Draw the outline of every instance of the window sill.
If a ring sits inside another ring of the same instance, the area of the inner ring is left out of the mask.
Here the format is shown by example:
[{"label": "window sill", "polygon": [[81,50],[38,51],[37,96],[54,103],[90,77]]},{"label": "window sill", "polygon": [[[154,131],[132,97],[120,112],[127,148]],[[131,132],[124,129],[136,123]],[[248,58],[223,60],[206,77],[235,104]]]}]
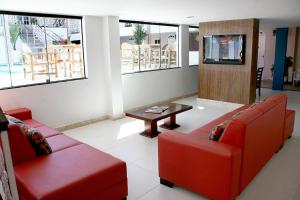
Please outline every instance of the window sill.
[{"label": "window sill", "polygon": [[80,78],[71,79],[56,81],[48,82],[48,83],[46,82],[31,84],[17,86],[2,88],[0,88],[0,92],[2,90],[7,90],[21,88],[29,87],[33,86],[48,85],[57,83],[68,82],[80,80],[84,80],[88,79],[87,77],[84,77]]},{"label": "window sill", "polygon": [[171,67],[173,68],[158,69],[151,70],[141,71],[134,72],[122,73],[122,75],[128,75],[132,74],[145,73],[149,72],[162,71],[176,69],[180,69],[183,67]]}]

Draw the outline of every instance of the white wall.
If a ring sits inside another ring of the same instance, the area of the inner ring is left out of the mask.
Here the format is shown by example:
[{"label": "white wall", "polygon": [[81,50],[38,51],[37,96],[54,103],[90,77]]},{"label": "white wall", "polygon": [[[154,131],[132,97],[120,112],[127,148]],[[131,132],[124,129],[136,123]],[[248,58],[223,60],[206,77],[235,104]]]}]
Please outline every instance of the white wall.
[{"label": "white wall", "polygon": [[182,68],[139,73],[132,74],[122,75],[123,88],[124,110],[126,110],[151,104],[157,102],[163,101],[172,98],[190,94],[197,92],[198,88],[198,67],[189,67],[189,61],[188,56],[189,46],[188,42],[189,34],[187,26],[181,26],[179,35],[180,41],[184,42],[180,46],[180,55],[179,62]]},{"label": "white wall", "polygon": [[108,84],[109,85],[108,92],[109,107],[108,114],[110,118],[118,118],[123,117],[123,100],[122,91],[121,68],[121,62],[120,41],[119,18],[115,16],[107,16],[103,18],[103,30],[104,34],[103,35],[104,57],[106,69]]},{"label": "white wall", "polygon": [[[0,90],[0,105],[5,110],[17,107],[29,107],[33,112],[34,118],[54,128],[60,127],[87,120],[120,113],[123,109],[123,102],[125,110],[150,104],[168,99],[193,93],[197,91],[198,75],[198,67],[188,67],[188,35],[188,30],[187,26],[183,26],[180,30],[180,39],[184,42],[180,47],[180,63],[183,68],[123,75],[120,74],[121,65],[120,60],[119,43],[118,25],[118,17],[93,17],[89,16],[84,18],[83,24],[85,48],[85,60],[88,71],[88,79],[28,87],[4,90]],[[117,79],[121,82],[116,85]]]},{"label": "white wall", "polygon": [[262,30],[265,34],[265,53],[264,62],[265,64],[263,74],[263,80],[273,80],[271,70],[273,63],[274,65],[275,53],[275,48],[276,38],[277,37],[273,36],[273,32],[274,28],[269,27],[265,27],[260,30],[261,32]]},{"label": "white wall", "polygon": [[[263,80],[273,80],[272,75],[270,70],[274,62],[275,56],[276,36],[273,36],[273,30],[277,28],[271,27],[263,27],[259,30],[264,32],[265,34],[265,57],[264,61],[265,63],[265,67],[263,73]],[[295,45],[296,39],[296,27],[289,27],[288,33],[287,48],[286,56],[288,57],[289,56],[294,57],[294,55],[296,44]],[[289,75],[289,81],[293,80],[292,79],[292,68],[290,68]]]},{"label": "white wall", "polygon": [[15,89],[3,90],[0,91],[0,105],[4,110],[16,107],[24,106],[32,109],[34,117],[40,121],[52,127],[59,127],[78,122],[103,116],[107,114],[107,86],[103,63],[103,55],[102,41],[98,39],[101,38],[101,34],[102,17],[86,17],[84,20],[85,47],[86,55],[85,53],[86,66],[88,69],[88,79],[75,81],[28,87]]},{"label": "white wall", "polygon": [[123,83],[123,89],[124,109],[126,110],[146,105],[176,97],[185,95],[193,93],[197,91],[198,75],[198,67],[185,67],[187,68],[156,71],[124,75],[123,75],[122,79]]}]

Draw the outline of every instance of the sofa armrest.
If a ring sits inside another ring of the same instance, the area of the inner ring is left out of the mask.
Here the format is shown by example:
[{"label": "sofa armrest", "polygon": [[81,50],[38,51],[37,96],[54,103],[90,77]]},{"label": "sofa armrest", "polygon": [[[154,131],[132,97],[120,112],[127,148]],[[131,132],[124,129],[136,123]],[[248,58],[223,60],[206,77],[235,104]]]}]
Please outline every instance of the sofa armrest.
[{"label": "sofa armrest", "polygon": [[232,145],[215,142],[207,140],[195,140],[188,135],[173,131],[168,131],[159,135],[158,142],[159,175],[163,179],[176,184],[187,188],[193,191],[209,197],[213,199],[222,199],[226,200],[233,199],[239,194],[239,184],[241,165],[241,149]]},{"label": "sofa armrest", "polygon": [[32,114],[30,109],[26,108],[17,108],[19,109],[14,109],[5,111],[8,115],[12,116],[21,120],[27,120],[32,119]]}]

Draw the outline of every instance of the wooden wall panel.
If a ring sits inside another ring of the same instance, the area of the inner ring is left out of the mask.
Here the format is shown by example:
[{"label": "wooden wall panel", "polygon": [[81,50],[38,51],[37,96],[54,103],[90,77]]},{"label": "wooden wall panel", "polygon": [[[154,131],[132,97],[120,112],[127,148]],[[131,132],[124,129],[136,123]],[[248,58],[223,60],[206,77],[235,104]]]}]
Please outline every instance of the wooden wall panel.
[{"label": "wooden wall panel", "polygon": [[[257,19],[248,19],[244,20],[236,20],[212,22],[206,22],[198,24],[200,28],[199,34],[200,38],[199,43],[199,87],[198,96],[202,98],[246,104],[254,101],[256,93],[256,82],[255,84],[256,77],[257,59],[258,45],[259,23]],[[203,64],[203,36],[210,35],[222,35],[225,34],[246,34],[245,64],[241,65],[208,64]]]}]

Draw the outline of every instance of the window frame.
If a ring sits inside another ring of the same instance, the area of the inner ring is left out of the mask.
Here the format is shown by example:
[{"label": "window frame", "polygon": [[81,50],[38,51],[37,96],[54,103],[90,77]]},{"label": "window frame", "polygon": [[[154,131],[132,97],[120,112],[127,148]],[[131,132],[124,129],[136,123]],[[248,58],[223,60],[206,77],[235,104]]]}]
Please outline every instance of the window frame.
[{"label": "window frame", "polygon": [[[77,78],[64,79],[62,80],[52,81],[49,79],[44,82],[28,84],[13,86],[11,81],[11,87],[6,87],[0,88],[0,91],[3,90],[13,89],[20,88],[36,86],[42,85],[46,85],[58,83],[74,81],[83,80],[88,79],[87,75],[85,57],[85,49],[83,37],[84,33],[83,32],[83,16],[67,15],[52,14],[38,13],[24,12],[20,12],[6,11],[0,10],[0,15],[13,15],[17,16],[18,15],[23,17],[26,16],[30,17],[59,18],[72,19],[76,19],[80,20],[81,30],[81,42],[83,65],[83,77]],[[7,50],[8,52],[8,48],[6,44]],[[3,23],[5,24],[4,20]]]},{"label": "window frame", "polygon": [[[161,68],[161,59],[160,62],[160,67],[159,69],[145,70],[140,70],[140,66],[138,71],[122,73],[122,64],[121,67],[121,75],[128,75],[132,74],[149,72],[165,70],[179,69],[183,67],[179,66],[180,60],[180,46],[179,42],[180,34],[180,25],[178,24],[171,24],[165,23],[151,22],[141,21],[129,20],[125,20],[121,19],[120,18],[119,23],[130,23],[146,25],[154,25],[163,26],[176,27],[178,28],[177,41],[177,65],[176,67],[166,68]],[[160,43],[161,45],[161,37],[160,39]],[[161,46],[160,45],[160,50],[161,50]]]},{"label": "window frame", "polygon": [[[199,26],[193,26],[191,25],[187,28],[191,29],[189,28],[197,28],[199,32]],[[198,67],[199,66],[199,63],[198,64],[198,65],[192,65],[188,64],[190,68],[191,67]],[[190,31],[188,31],[189,33],[190,35]],[[198,63],[199,61],[199,59],[198,57]],[[188,40],[188,42],[189,42],[189,41]],[[200,49],[200,46],[199,47]],[[190,51],[190,50],[189,49],[189,51]],[[198,51],[199,53],[199,50]]]}]

